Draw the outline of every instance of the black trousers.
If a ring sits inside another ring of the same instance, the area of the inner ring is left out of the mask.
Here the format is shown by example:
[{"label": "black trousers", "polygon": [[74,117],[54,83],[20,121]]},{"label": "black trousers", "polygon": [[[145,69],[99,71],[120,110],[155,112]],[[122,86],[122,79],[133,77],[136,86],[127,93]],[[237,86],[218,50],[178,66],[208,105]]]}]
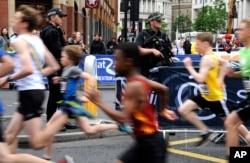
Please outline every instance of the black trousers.
[{"label": "black trousers", "polygon": [[0,112],[0,143],[3,142],[4,142],[4,137],[3,132],[2,129],[3,131],[2,126],[2,114]]},{"label": "black trousers", "polygon": [[60,84],[54,84],[52,79],[53,77],[54,76],[50,76],[49,78],[48,76],[49,91],[49,95],[48,100],[46,113],[47,117],[47,121],[51,120],[50,119],[56,111],[57,109],[60,105],[56,103],[61,100],[62,100],[62,95],[60,91]]}]

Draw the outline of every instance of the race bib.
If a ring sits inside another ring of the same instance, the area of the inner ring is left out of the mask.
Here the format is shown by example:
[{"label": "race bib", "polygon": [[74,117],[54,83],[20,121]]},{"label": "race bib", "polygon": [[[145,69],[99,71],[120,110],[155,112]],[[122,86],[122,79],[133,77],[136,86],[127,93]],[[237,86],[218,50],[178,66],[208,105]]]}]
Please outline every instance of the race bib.
[{"label": "race bib", "polygon": [[205,84],[199,84],[199,86],[201,94],[205,95],[209,94],[208,86]]},{"label": "race bib", "polygon": [[250,80],[248,79],[243,79],[243,83],[244,89],[248,92],[250,92]]},{"label": "race bib", "polygon": [[66,89],[67,82],[63,81],[61,81],[60,84],[60,89],[61,93],[65,93]]}]

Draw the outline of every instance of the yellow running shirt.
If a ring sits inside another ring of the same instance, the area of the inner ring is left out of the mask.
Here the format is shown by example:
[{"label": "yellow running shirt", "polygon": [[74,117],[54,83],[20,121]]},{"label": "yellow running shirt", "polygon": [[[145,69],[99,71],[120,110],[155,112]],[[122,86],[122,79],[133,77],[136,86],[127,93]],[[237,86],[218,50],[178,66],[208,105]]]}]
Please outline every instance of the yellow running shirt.
[{"label": "yellow running shirt", "polygon": [[211,53],[213,54],[208,54],[212,57],[214,61],[214,67],[212,67],[209,71],[204,83],[205,84],[200,84],[200,92],[202,97],[208,101],[218,101],[223,99],[224,98],[223,87],[222,89],[218,81],[219,69],[219,62],[218,58],[215,54]]}]

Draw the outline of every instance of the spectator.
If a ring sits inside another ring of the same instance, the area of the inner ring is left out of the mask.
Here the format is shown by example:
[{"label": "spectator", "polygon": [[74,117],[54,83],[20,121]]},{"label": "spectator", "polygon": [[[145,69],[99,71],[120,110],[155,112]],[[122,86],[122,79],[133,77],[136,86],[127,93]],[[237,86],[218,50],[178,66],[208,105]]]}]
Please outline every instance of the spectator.
[{"label": "spectator", "polygon": [[91,44],[90,50],[90,54],[105,54],[105,47],[101,39],[101,38],[100,34],[95,34],[94,39]]},{"label": "spectator", "polygon": [[191,54],[191,48],[192,44],[190,42],[190,38],[187,36],[185,39],[183,47],[185,52],[185,54]]},{"label": "spectator", "polygon": [[228,53],[230,53],[232,49],[232,46],[231,48],[230,43],[228,39],[224,38],[222,40],[222,44],[223,50],[227,52]]},{"label": "spectator", "polygon": [[1,35],[0,38],[0,50],[5,51],[7,50],[7,45],[3,37]]},{"label": "spectator", "polygon": [[191,54],[195,54],[195,55],[199,53],[196,51],[196,40],[192,43],[191,48]]},{"label": "spectator", "polygon": [[76,35],[76,32],[73,32],[71,36],[72,37],[69,37],[67,41],[69,43],[67,44],[72,44],[74,39]]},{"label": "spectator", "polygon": [[216,39],[216,43],[215,41],[214,46],[216,52],[225,50],[223,49],[222,40],[222,39],[219,35]]},{"label": "spectator", "polygon": [[174,55],[185,55],[185,50],[183,46],[184,46],[184,41],[182,40],[180,40],[176,47],[175,49],[174,47]]},{"label": "spectator", "polygon": [[114,36],[111,41],[108,42],[107,47],[107,54],[113,54],[113,51],[118,44],[116,39]]},{"label": "spectator", "polygon": [[69,41],[69,45],[77,45],[81,46],[82,49],[86,54],[85,45],[83,42],[82,37],[80,32],[75,32],[75,36],[73,37],[73,41],[72,39],[70,43]]},{"label": "spectator", "polygon": [[3,27],[1,31],[1,35],[4,39],[7,46],[8,47],[9,47],[10,39],[7,28],[5,27]]}]

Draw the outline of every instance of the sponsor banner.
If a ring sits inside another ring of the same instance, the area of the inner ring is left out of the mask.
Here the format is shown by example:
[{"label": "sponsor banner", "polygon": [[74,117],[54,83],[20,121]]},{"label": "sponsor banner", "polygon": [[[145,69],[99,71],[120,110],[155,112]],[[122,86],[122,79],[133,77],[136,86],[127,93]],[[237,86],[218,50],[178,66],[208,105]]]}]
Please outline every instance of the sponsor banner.
[{"label": "sponsor banner", "polygon": [[[113,64],[114,56],[112,55],[93,55],[95,56],[97,61],[96,65],[97,69],[97,77],[98,85],[115,85],[115,73]],[[83,71],[84,69],[84,63],[85,57],[88,55],[83,55],[83,58],[79,66]],[[83,81],[82,82],[83,84]]]},{"label": "sponsor banner", "polygon": [[109,85],[115,85],[115,74],[113,60],[114,62],[114,56],[112,55],[96,55],[97,61],[97,76],[98,84]]},{"label": "sponsor banner", "polygon": [[[157,73],[158,78],[158,82],[159,82],[169,87],[169,91],[170,98],[168,107],[179,115],[178,112],[178,107],[187,99],[193,96],[198,94],[199,90],[198,91],[199,86],[190,75],[185,68],[178,67],[167,67],[165,68],[159,68],[158,75]],[[246,92],[243,88],[242,81],[241,79],[233,78],[226,78],[225,81],[226,87],[225,94],[225,98],[227,101],[227,106],[231,109],[234,104],[239,102],[246,98]],[[208,107],[204,109],[197,109],[196,112],[200,120],[204,122],[209,126],[215,128],[224,128],[223,121],[210,111]],[[160,125],[166,127],[172,127],[177,128],[175,127],[193,128],[193,126],[191,125],[180,116],[178,116],[178,120],[174,122],[169,121],[165,119],[159,117]],[[199,67],[196,67],[197,72]],[[154,97],[154,94],[150,95]],[[250,124],[247,124],[248,127]]]},{"label": "sponsor banner", "polygon": [[[226,52],[222,51],[223,52],[214,52],[216,55],[228,61],[239,61],[239,51],[232,51],[230,54]],[[189,54],[185,55],[175,55],[173,58],[174,61],[182,61],[185,57],[189,57],[194,61],[199,61],[201,58],[201,56],[196,54],[195,55],[193,54]]]}]

